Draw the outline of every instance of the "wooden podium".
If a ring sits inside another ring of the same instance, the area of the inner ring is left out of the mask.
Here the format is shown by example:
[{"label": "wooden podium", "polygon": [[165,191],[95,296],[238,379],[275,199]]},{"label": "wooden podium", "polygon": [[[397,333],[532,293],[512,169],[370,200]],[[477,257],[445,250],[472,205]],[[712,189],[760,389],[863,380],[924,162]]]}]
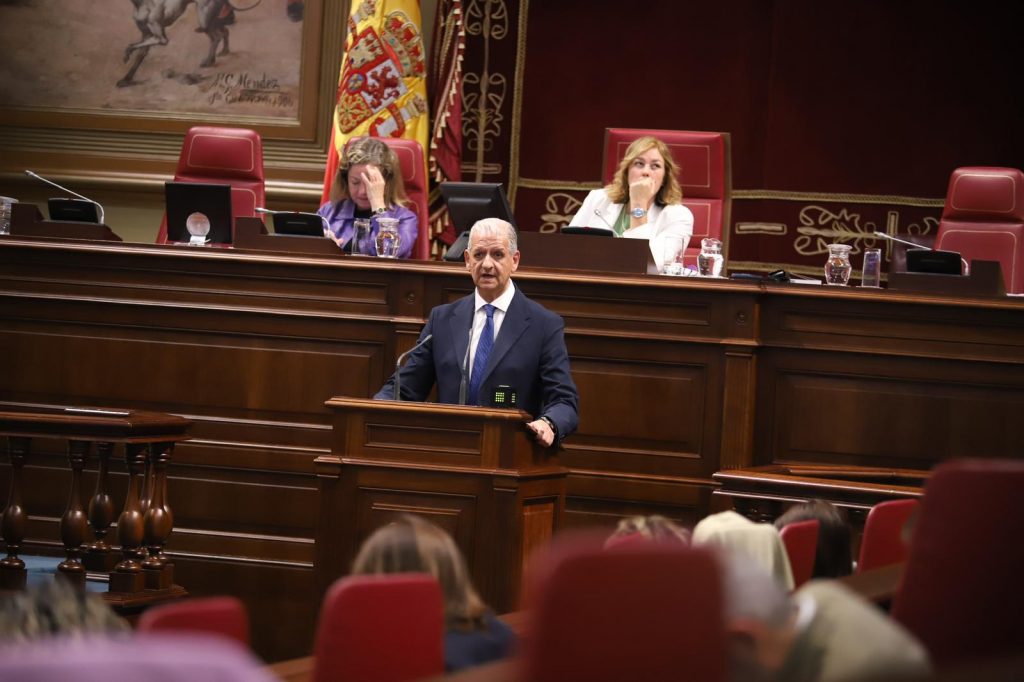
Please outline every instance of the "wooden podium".
[{"label": "wooden podium", "polygon": [[315,585],[319,599],[333,581],[347,573],[363,539],[401,513],[413,513],[430,520],[449,532],[465,555],[474,583],[484,600],[499,614],[516,608],[524,563],[533,549],[546,543],[560,524],[564,507],[566,469],[559,465],[555,448],[541,448],[525,424],[532,417],[520,410],[412,402],[381,401],[336,397],[325,403],[333,413],[332,455],[316,458],[319,493],[319,518],[316,532]]}]

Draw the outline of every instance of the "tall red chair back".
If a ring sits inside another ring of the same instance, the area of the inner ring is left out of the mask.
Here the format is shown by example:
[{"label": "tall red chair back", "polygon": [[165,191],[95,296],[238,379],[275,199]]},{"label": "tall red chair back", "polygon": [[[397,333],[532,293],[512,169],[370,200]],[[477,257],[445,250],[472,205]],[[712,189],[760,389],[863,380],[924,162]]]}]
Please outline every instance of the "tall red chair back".
[{"label": "tall red chair back", "polygon": [[[429,197],[429,182],[426,175],[424,155],[421,145],[415,140],[385,137],[380,139],[396,153],[400,164],[404,189],[409,201],[409,208],[416,214],[418,222],[418,231],[417,240],[412,253],[412,259],[430,260],[430,234],[428,201]],[[328,167],[325,172],[322,202],[327,202],[337,168],[336,164],[333,168]]]},{"label": "tall red chair back", "polygon": [[991,167],[962,167],[952,171],[943,212],[936,238],[936,249],[958,251],[968,263],[973,260],[988,260],[1000,262],[1007,292],[1024,294],[1024,174],[1020,169]]},{"label": "tall red chair back", "polygon": [[903,578],[894,599],[892,615],[920,639],[938,667],[981,658],[994,658],[1024,651],[1024,630],[1019,621],[1024,610],[1024,590],[1020,589],[1020,570],[1024,563],[1024,515],[1020,509],[1021,493],[1024,489],[1024,462],[1011,460],[958,460],[937,465],[926,484]]},{"label": "tall red chair back", "polygon": [[794,583],[794,589],[798,588],[813,577],[820,524],[818,520],[814,519],[787,524],[780,531],[780,536],[786,551],[792,571]]},{"label": "tall red chair back", "polygon": [[[231,185],[232,219],[257,216],[255,207],[264,207],[266,203],[262,140],[257,132],[247,129],[198,126],[190,128],[185,137],[174,178],[178,182],[223,183]],[[157,237],[157,243],[167,243],[167,221],[165,215]]]},{"label": "tall red chair back", "polygon": [[730,137],[728,133],[624,128],[606,128],[602,177],[605,184],[610,183],[618,166],[630,144],[639,137],[651,135],[663,141],[669,148],[679,168],[677,178],[683,190],[683,203],[694,215],[693,233],[684,257],[687,264],[695,264],[701,241],[704,237],[713,237],[723,241],[723,254],[727,254],[731,213],[731,164]]},{"label": "tall red chair back", "polygon": [[313,682],[399,682],[441,675],[444,671],[443,646],[443,602],[440,588],[434,577],[424,574],[392,574],[343,577],[335,582],[328,591],[323,602],[315,641]]},{"label": "tall red chair back", "polygon": [[907,561],[908,545],[904,540],[904,529],[911,516],[918,507],[919,503],[917,499],[902,499],[882,502],[873,506],[868,515],[864,527],[857,566],[857,573]]},{"label": "tall red chair back", "polygon": [[155,606],[143,612],[138,621],[136,630],[140,632],[161,631],[182,631],[217,634],[234,640],[248,647],[250,642],[250,632],[248,615],[245,605],[237,598],[226,596],[219,597],[195,598]]},{"label": "tall red chair back", "polygon": [[599,541],[563,543],[531,566],[529,635],[523,645],[523,679],[533,682],[563,682],[570,679],[596,682],[660,680],[682,678],[710,681],[725,679],[725,649],[721,579],[716,561],[707,550],[648,543],[628,543],[604,551]]}]

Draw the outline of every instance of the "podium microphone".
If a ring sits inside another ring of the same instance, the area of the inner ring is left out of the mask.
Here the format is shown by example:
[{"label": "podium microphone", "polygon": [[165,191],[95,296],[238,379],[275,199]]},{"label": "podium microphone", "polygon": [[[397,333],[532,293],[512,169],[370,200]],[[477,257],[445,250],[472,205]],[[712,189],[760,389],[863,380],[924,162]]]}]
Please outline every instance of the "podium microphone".
[{"label": "podium microphone", "polygon": [[401,377],[400,379],[401,366],[405,359],[412,353],[424,345],[432,339],[432,334],[429,334],[418,342],[411,348],[407,351],[401,354],[396,361],[395,380],[394,384],[395,390],[395,401],[401,401]]},{"label": "podium microphone", "polygon": [[469,331],[469,336],[467,342],[467,349],[460,368],[461,377],[459,391],[459,405],[466,405],[467,399],[467,393],[469,369],[469,360],[473,334],[473,326],[471,325]]},{"label": "podium microphone", "polygon": [[73,207],[69,206],[70,210],[70,217],[56,218],[52,215],[54,211],[54,204],[49,202],[60,201],[71,201],[69,200],[49,200],[48,204],[51,214],[51,220],[59,219],[72,220],[77,220],[83,217],[83,215],[90,211],[95,212],[95,217],[93,220],[91,215],[84,215],[89,219],[84,222],[91,222],[104,223],[104,212],[103,208],[99,203],[45,178],[30,170],[25,170],[24,173],[29,176],[52,186],[83,201],[89,203],[89,207],[80,205]]},{"label": "podium microphone", "polygon": [[[896,242],[918,249],[923,249],[929,251],[937,251],[934,248],[904,240],[879,231],[873,231],[874,236],[880,237],[892,241]],[[960,258],[963,275],[968,275],[970,271],[970,266],[966,259],[959,254],[957,254]]]}]

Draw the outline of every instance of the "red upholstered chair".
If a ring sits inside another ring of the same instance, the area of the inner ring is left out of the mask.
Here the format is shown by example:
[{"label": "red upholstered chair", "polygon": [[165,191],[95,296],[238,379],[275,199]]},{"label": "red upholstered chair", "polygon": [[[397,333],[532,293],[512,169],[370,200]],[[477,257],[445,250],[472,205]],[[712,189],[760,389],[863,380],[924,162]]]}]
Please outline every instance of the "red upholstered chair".
[{"label": "red upholstered chair", "polygon": [[566,543],[562,543],[530,566],[528,638],[522,644],[522,679],[537,682],[648,680],[689,679],[711,682],[725,678],[725,646],[721,581],[716,561],[707,550],[648,543],[628,543],[604,551],[599,540]]},{"label": "red upholstered chair", "polygon": [[322,604],[314,651],[313,682],[398,682],[440,675],[444,672],[443,645],[443,605],[440,587],[434,577],[424,574],[354,575],[342,578],[331,586]]},{"label": "red upholstered chair", "polygon": [[161,631],[181,631],[218,634],[236,641],[248,647],[250,642],[249,620],[245,605],[235,597],[223,596],[217,597],[187,599],[173,603],[155,606],[142,613],[137,624],[137,632]]},{"label": "red upholstered chair", "polygon": [[723,243],[723,252],[727,259],[731,214],[731,165],[730,138],[728,133],[689,131],[607,128],[605,132],[604,156],[602,177],[605,184],[610,183],[615,171],[630,143],[639,137],[652,135],[663,141],[669,148],[680,170],[677,178],[683,190],[683,203],[694,215],[693,233],[684,256],[687,265],[695,264],[701,241],[705,237],[719,238]]},{"label": "red upholstered chair", "polygon": [[[428,203],[429,191],[429,183],[427,178],[422,147],[417,141],[401,138],[379,138],[388,145],[396,154],[400,163],[404,188],[410,203],[409,207],[418,217],[418,237],[411,256],[415,259],[430,260],[430,236]],[[334,171],[328,170],[325,176],[322,201],[326,202],[329,198],[329,192],[334,179],[335,167]]]},{"label": "red upholstered chair", "polygon": [[877,503],[869,512],[864,527],[857,566],[857,573],[906,561],[908,551],[908,547],[903,538],[905,525],[920,503],[915,499],[902,499]]},{"label": "red upholstered chair", "polygon": [[786,551],[791,566],[794,582],[794,589],[798,588],[806,582],[813,576],[820,523],[814,519],[787,524],[780,531],[780,536]]},{"label": "red upholstered chair", "polygon": [[[181,182],[224,183],[231,184],[232,218],[257,216],[255,208],[266,206],[262,141],[260,135],[253,130],[202,126],[191,127],[185,136],[174,179]],[[157,243],[167,243],[167,224],[165,215],[157,237]]]},{"label": "red upholstered chair", "polygon": [[960,252],[968,262],[974,260],[1000,261],[1007,291],[1013,293],[1024,293],[1024,173],[1019,169],[990,167],[963,167],[952,171],[942,216],[937,233],[936,249]]},{"label": "red upholstered chair", "polygon": [[1019,615],[1024,612],[1024,592],[1020,585],[1020,570],[1024,563],[1024,514],[1019,507],[1024,486],[1024,462],[1017,460],[959,460],[938,465],[926,483],[902,581],[894,598],[892,614],[924,644],[938,667],[984,658],[995,658],[1024,651],[1024,631]]}]

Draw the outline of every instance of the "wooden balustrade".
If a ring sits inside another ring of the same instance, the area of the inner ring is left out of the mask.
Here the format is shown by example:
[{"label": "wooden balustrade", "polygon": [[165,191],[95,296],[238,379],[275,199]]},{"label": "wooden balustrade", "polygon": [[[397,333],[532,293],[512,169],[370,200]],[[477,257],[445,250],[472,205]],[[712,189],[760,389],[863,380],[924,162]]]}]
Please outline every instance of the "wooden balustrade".
[{"label": "wooden balustrade", "polygon": [[[109,592],[132,594],[147,590],[167,590],[173,585],[173,565],[162,551],[173,528],[173,516],[168,502],[166,469],[174,444],[189,438],[190,420],[167,414],[123,410],[27,407],[0,411],[0,434],[6,437],[11,468],[10,487],[0,529],[7,556],[0,561],[0,589],[23,589],[27,579],[26,563],[20,557],[30,514],[25,504],[25,465],[31,460],[32,439],[66,439],[71,476],[66,507],[60,519],[60,536],[66,558],[58,566],[58,577],[84,587],[87,571],[110,572]],[[128,491],[122,512],[117,519],[117,540],[121,547],[122,561],[107,541],[115,510],[110,491],[110,460],[117,444],[123,444],[128,475]],[[97,463],[96,488],[86,507],[83,503],[81,489],[83,473],[94,449]]]}]

